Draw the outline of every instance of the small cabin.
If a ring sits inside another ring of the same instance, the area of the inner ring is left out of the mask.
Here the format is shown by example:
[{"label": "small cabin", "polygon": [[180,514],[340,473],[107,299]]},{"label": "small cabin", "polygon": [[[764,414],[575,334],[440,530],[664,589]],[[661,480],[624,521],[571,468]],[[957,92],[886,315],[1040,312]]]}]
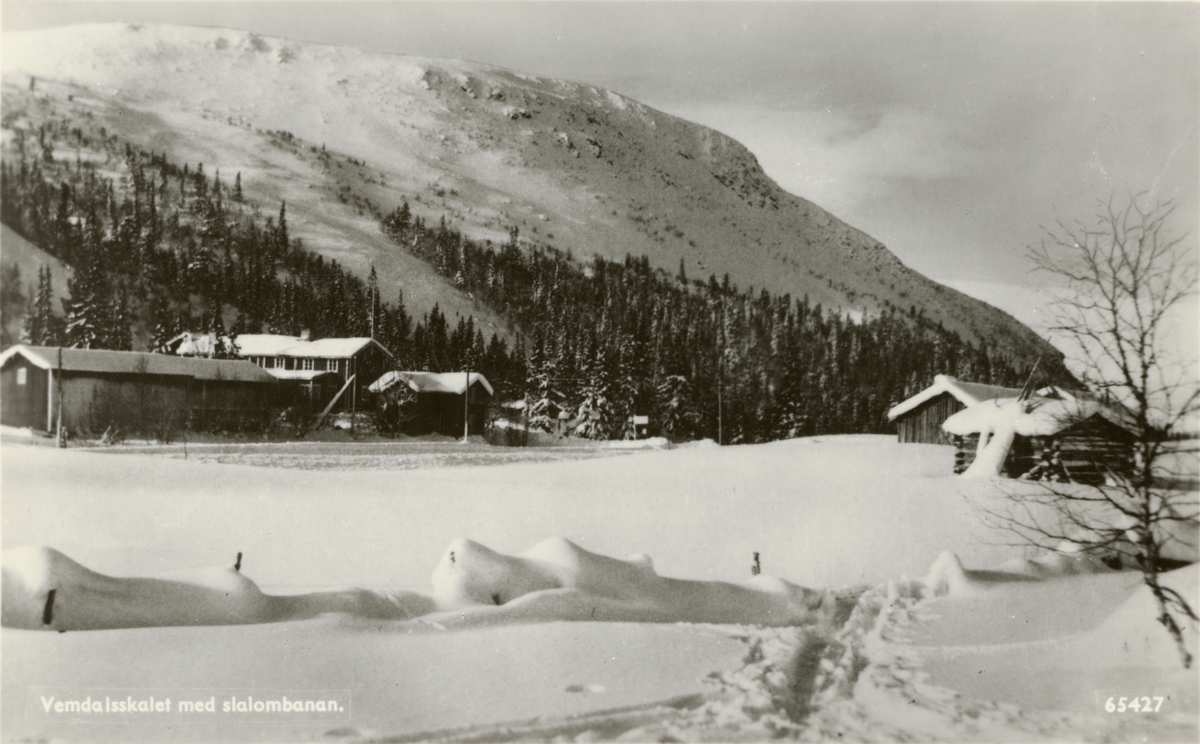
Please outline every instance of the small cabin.
[{"label": "small cabin", "polygon": [[414,436],[432,433],[461,437],[464,432],[464,414],[468,417],[468,430],[470,435],[482,435],[486,426],[487,414],[494,392],[486,377],[476,372],[466,373],[438,373],[419,371],[392,371],[386,373],[369,386],[369,391],[379,399],[377,406],[386,413],[386,406],[391,405],[383,396],[400,384],[415,393],[415,398],[398,427],[405,433]]},{"label": "small cabin", "polygon": [[999,398],[1016,397],[1020,391],[1013,388],[964,382],[947,375],[936,375],[932,385],[890,409],[888,413],[888,420],[896,425],[898,442],[955,445],[954,438],[942,430],[942,423],[955,413],[980,402]]}]

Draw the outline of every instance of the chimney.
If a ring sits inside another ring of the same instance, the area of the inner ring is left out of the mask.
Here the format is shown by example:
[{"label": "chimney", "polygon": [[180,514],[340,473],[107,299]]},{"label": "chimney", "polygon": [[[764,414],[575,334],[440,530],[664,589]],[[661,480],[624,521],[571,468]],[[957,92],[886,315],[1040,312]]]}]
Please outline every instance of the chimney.
[{"label": "chimney", "polygon": [[306,328],[301,331],[300,337],[300,341],[306,342],[310,340],[311,334],[310,329]]}]

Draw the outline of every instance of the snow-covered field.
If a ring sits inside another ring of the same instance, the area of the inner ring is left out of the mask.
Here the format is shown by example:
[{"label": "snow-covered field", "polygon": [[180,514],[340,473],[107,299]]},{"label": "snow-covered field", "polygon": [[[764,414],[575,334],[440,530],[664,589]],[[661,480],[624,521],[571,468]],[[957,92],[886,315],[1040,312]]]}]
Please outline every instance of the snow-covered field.
[{"label": "snow-covered field", "polygon": [[[895,444],[893,437],[817,437],[757,446],[643,451],[615,457],[494,464],[487,451],[433,469],[379,460],[359,446],[328,444],[286,456],[342,457],[336,470],[252,466],[254,446],[193,462],[154,454],[85,452],[8,444],[1,450],[5,562],[0,703],[4,740],[194,741],[389,740],[763,740],[780,736],[810,740],[1196,740],[1197,676],[1181,669],[1135,574],[1105,572],[1074,560],[1014,561],[1034,556],[982,522],[973,507],[1004,497],[995,481],[953,478],[951,448]],[[214,701],[213,713],[56,713],[50,700],[137,699]],[[220,712],[224,701],[274,698],[336,700],[339,709],[295,714]],[[1105,694],[1164,698],[1156,713],[1104,712]],[[1199,576],[1194,565],[1169,578],[1194,604]],[[755,552],[763,574],[750,575]]]}]

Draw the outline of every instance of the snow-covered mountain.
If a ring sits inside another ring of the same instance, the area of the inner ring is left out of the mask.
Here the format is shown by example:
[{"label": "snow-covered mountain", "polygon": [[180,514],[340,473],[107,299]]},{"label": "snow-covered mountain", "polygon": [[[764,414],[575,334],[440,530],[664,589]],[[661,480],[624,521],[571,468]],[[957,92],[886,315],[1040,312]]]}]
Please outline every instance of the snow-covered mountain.
[{"label": "snow-covered mountain", "polygon": [[577,258],[647,255],[652,265],[696,279],[727,274],[737,286],[802,296],[852,314],[913,309],[972,340],[985,340],[1007,354],[1029,361],[1050,347],[1009,315],[907,269],[884,245],[807,201],[786,192],[765,175],[751,151],[715,130],[659,112],[606,89],[523,74],[478,63],[418,58],[298,42],[227,29],[101,24],[4,34],[5,126],[34,125],[39,115],[89,119],[126,141],[163,153],[174,162],[202,163],[229,178],[240,171],[248,196],[270,206],[286,199],[291,230],[311,248],[363,273],[374,262],[387,294],[399,286],[419,312],[436,302],[449,312],[473,313],[488,325],[499,321],[380,233],[377,220],[407,198],[415,213],[435,222],[442,216],[471,237],[503,242],[514,225],[524,240],[571,251]]}]

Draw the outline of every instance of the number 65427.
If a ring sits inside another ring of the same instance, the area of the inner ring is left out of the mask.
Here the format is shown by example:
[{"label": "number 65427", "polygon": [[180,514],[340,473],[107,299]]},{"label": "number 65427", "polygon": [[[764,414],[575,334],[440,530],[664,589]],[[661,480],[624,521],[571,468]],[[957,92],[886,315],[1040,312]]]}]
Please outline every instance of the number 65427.
[{"label": "number 65427", "polygon": [[1170,695],[1160,690],[1151,695],[1129,694],[1112,694],[1105,690],[1097,695],[1098,699],[1103,698],[1102,708],[1106,713],[1115,714],[1131,712],[1136,713],[1158,713],[1162,708],[1164,703],[1170,699]]}]

